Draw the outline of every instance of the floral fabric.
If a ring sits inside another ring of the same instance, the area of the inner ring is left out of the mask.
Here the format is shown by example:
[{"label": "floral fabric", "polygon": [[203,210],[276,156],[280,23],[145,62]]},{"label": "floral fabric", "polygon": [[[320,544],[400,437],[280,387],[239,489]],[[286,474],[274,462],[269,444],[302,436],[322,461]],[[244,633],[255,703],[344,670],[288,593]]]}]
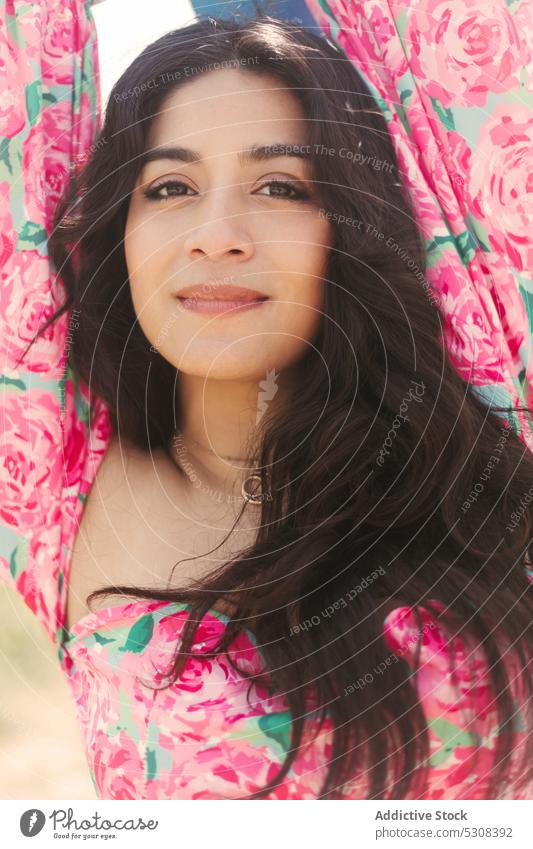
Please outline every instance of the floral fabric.
[{"label": "floral fabric", "polygon": [[425,243],[428,263],[427,279],[445,317],[444,341],[458,372],[487,403],[509,407],[512,424],[524,441],[533,451],[533,422],[530,415],[512,410],[518,405],[533,406],[533,67],[533,0],[400,0],[304,0],[328,39],[343,51],[359,71],[386,120],[397,153],[404,182],[408,185]]},{"label": "floral fabric", "polygon": [[[235,673],[224,657],[190,659],[181,678],[168,689],[154,691],[148,685],[161,683],[171,652],[189,613],[185,604],[145,601],[126,602],[88,614],[68,632],[65,622],[70,559],[84,504],[111,437],[108,409],[96,398],[95,416],[89,417],[90,390],[71,371],[67,357],[77,315],[65,313],[32,347],[19,367],[15,365],[34,333],[62,301],[62,284],[49,263],[47,245],[55,205],[71,170],[87,157],[100,120],[96,34],[89,3],[80,0],[0,1],[0,278],[0,578],[20,594],[56,647],[58,659],[70,685],[96,793],[103,799],[236,799],[262,788],[276,774],[289,745],[290,716],[282,696],[254,687],[247,700],[248,683]],[[487,257],[461,228],[462,193],[441,190],[450,153],[443,143],[451,135],[450,150],[463,165],[469,156],[452,130],[429,126],[422,114],[410,141],[399,142],[403,127],[394,107],[390,108],[392,132],[405,151],[411,176],[435,234],[434,265],[449,282],[450,342],[463,367],[475,339],[480,345],[477,364],[487,386],[498,382],[510,396],[531,372],[525,359],[526,313],[516,295],[518,282],[528,292],[526,276],[514,266],[528,261],[527,236],[498,215],[494,238],[502,249]],[[422,639],[419,669],[414,680],[429,724],[431,745],[429,782],[420,799],[483,798],[497,721],[484,663],[476,650],[459,646],[458,666],[453,677],[444,634],[429,615],[420,629],[410,608],[400,607],[388,614],[383,627],[392,662],[403,661],[414,668],[416,642]],[[267,797],[273,799],[316,799],[332,749],[329,719],[317,740],[305,748],[280,786]],[[401,68],[406,80],[428,52],[415,51],[411,71],[384,3],[368,3],[365,12],[372,23],[365,41],[350,40],[350,51],[360,50],[360,63],[371,62],[371,31],[378,34],[391,69]],[[261,648],[247,630],[231,643],[235,661],[244,669],[261,669]],[[213,610],[202,620],[193,649],[204,655],[228,619]],[[344,789],[348,798],[365,798],[367,778],[361,773]],[[430,130],[440,134],[441,145],[429,170],[424,166],[426,145],[438,144]],[[485,181],[479,176],[476,208],[487,213]],[[484,733],[476,739],[468,726],[475,715],[482,721]],[[417,4],[421,40],[429,30]],[[393,83],[382,70],[383,82],[394,102]],[[519,122],[516,109],[502,125]],[[502,84],[522,72],[509,70]],[[491,278],[484,267],[504,271]],[[449,77],[434,73],[440,87]],[[506,795],[521,798],[511,785]],[[508,202],[519,204],[508,189]],[[483,312],[471,312],[481,302]]]}]

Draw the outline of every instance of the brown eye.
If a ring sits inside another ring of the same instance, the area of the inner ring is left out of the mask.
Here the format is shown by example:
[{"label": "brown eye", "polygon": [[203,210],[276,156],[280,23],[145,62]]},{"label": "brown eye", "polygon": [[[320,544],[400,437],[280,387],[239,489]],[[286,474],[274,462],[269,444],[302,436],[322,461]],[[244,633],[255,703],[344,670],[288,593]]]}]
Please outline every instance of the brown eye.
[{"label": "brown eye", "polygon": [[[144,192],[145,197],[150,200],[164,200],[173,197],[184,197],[187,195],[180,193],[175,193],[169,194],[169,190],[182,187],[187,189],[191,188],[182,182],[172,181],[167,181],[149,189]],[[167,190],[167,195],[161,195],[160,193],[163,189]]]},{"label": "brown eye", "polygon": [[[283,199],[296,200],[303,200],[309,198],[309,194],[297,184],[290,181],[278,180],[272,180],[262,185],[260,188],[264,188],[268,186],[274,186],[282,190],[281,195],[277,192],[273,195],[269,195],[272,197],[278,197]],[[283,191],[292,191],[293,195],[283,194]]]}]

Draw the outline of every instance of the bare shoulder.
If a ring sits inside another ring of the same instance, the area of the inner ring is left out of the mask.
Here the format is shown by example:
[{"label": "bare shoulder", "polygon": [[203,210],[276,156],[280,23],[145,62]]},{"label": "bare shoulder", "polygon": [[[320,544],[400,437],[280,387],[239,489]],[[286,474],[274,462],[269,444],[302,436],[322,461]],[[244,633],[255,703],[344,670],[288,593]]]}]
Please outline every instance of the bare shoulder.
[{"label": "bare shoulder", "polygon": [[156,478],[162,474],[168,475],[170,471],[175,484],[179,482],[179,475],[176,475],[176,468],[164,450],[160,448],[150,451],[145,450],[124,437],[114,436],[110,442],[97,473],[98,484],[105,489],[105,493],[108,497],[120,487],[129,484],[134,484],[140,487],[139,492],[144,491],[151,478]]}]

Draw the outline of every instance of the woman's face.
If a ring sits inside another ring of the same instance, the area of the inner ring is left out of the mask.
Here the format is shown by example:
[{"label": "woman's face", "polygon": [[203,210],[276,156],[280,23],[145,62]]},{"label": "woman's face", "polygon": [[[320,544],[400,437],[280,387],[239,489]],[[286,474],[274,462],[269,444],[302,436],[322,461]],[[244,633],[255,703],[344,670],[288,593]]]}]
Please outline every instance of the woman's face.
[{"label": "woman's face", "polygon": [[[305,149],[307,143],[305,115],[295,96],[275,78],[232,69],[201,74],[169,95],[151,127],[147,150],[178,146],[199,154],[196,162],[164,157],[145,163],[131,196],[125,231],[125,254],[134,308],[144,334],[165,359],[187,374],[226,379],[263,378],[267,369],[283,370],[305,356],[322,317],[325,265],[332,236],[330,222],[320,213],[308,160],[289,155],[280,148]],[[187,308],[176,294],[183,287],[200,286],[202,295],[216,298],[224,285],[242,286],[269,298],[253,309],[210,313]],[[272,158],[240,161],[242,152],[266,145]],[[292,183],[295,187],[271,185],[277,181]]]}]

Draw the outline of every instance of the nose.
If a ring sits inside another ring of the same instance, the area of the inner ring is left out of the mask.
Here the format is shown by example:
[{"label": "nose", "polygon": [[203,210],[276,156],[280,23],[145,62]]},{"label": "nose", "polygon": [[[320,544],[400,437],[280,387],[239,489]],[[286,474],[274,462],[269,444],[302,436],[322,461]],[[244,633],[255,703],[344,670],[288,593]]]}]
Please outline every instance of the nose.
[{"label": "nose", "polygon": [[249,259],[253,254],[253,243],[247,228],[243,226],[244,217],[228,211],[228,204],[215,199],[216,192],[212,190],[211,195],[211,203],[203,205],[200,213],[203,218],[202,223],[190,230],[184,242],[184,250],[191,259],[198,259],[203,256],[216,260],[232,255],[243,261]]}]

